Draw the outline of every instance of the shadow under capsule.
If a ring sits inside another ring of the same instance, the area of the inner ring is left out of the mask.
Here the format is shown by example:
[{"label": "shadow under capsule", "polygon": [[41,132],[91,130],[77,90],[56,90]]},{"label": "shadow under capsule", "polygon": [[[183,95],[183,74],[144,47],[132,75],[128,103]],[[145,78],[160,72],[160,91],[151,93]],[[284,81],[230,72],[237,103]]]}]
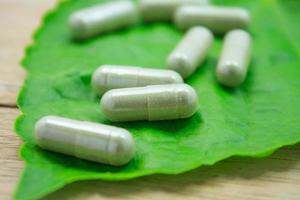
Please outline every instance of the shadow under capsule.
[{"label": "shadow under capsule", "polygon": [[[232,189],[232,185],[238,186],[243,191],[249,190],[249,185],[256,191],[265,192],[266,188],[261,185],[268,186],[275,185],[274,178],[282,179],[282,174],[287,172],[292,173],[300,164],[300,145],[298,144],[293,146],[287,147],[279,150],[269,157],[263,158],[251,158],[233,157],[220,162],[212,166],[204,166],[189,172],[177,175],[153,175],[132,180],[115,182],[100,181],[81,181],[70,184],[48,196],[44,199],[50,200],[55,199],[79,199],[85,196],[95,196],[107,198],[121,198],[123,199],[135,197],[143,197],[147,195],[161,194],[159,195],[177,196],[179,200],[183,198],[190,192],[201,196],[211,192],[212,186],[215,195],[223,194],[225,188]],[[274,197],[280,194],[282,196],[282,190],[278,190],[278,192],[274,192]],[[287,178],[284,184],[289,184]],[[283,185],[283,182],[277,183]],[[294,182],[293,178],[290,183]]]}]

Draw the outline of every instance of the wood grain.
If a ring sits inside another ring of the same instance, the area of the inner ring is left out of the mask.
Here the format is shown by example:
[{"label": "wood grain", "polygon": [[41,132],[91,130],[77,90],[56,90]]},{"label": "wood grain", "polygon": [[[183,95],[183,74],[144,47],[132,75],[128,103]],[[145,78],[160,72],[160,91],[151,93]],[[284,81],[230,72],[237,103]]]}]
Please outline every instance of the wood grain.
[{"label": "wood grain", "polygon": [[21,144],[20,139],[14,134],[13,127],[14,121],[19,113],[18,109],[8,108],[0,108],[0,199],[10,199],[15,188],[16,183],[17,183],[20,172],[23,167],[23,161],[21,161],[18,154],[18,150]]},{"label": "wood grain", "polygon": [[[245,199],[260,199],[264,200],[283,199],[293,200],[300,199],[300,144],[282,149],[269,157],[256,159],[252,158],[232,158],[221,162],[211,167],[202,167],[191,172],[175,176],[156,175],[123,182],[86,181],[71,184],[45,198],[50,200],[63,199],[113,200],[130,199],[136,200],[149,199],[155,199],[174,200],[185,199],[189,200],[198,199],[214,199],[218,200]],[[54,6],[55,0],[0,0],[0,25],[1,29],[0,34],[0,200],[10,199],[17,183],[21,170],[24,164],[20,159],[18,155],[18,149],[22,143],[18,137],[13,133],[13,128],[14,121],[19,112],[15,107],[15,101],[19,88],[23,81],[25,73],[19,66],[19,62],[23,55],[23,50],[31,41],[31,33],[38,26],[42,13]]]},{"label": "wood grain", "polygon": [[175,176],[156,175],[125,182],[116,182],[88,181],[75,183],[67,186],[63,189],[54,193],[46,198],[48,200],[62,199],[73,200],[88,199],[115,200],[130,199],[134,200],[149,199],[179,200],[183,199],[188,200],[204,199],[225,200],[239,199],[254,200],[269,200],[271,199],[296,200],[300,198],[300,192],[299,188],[300,182],[300,145],[289,147],[280,150],[271,156],[266,158],[232,158],[221,162],[211,167],[202,167],[191,172]]},{"label": "wood grain", "polygon": [[42,16],[45,11],[54,6],[55,2],[54,0],[45,0],[41,1],[37,0],[0,0],[0,25],[1,29],[0,34],[0,106],[7,106],[14,107],[16,104],[16,98],[20,87],[23,81],[26,72],[20,67],[19,63],[20,63],[24,53],[24,48],[31,43],[31,36],[33,31],[37,28]]}]

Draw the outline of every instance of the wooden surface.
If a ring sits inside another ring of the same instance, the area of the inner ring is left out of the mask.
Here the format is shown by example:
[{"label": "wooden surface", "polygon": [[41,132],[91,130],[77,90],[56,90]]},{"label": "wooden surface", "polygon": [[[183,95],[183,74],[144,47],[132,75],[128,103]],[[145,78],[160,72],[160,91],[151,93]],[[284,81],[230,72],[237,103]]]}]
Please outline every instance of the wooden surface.
[{"label": "wooden surface", "polygon": [[[80,182],[69,185],[62,189],[46,197],[46,199],[99,199],[112,200],[131,199],[135,200],[150,199],[178,200],[185,199],[189,200],[196,199],[261,199],[300,199],[300,144],[280,150],[273,155],[267,158],[251,159],[253,158],[233,158],[223,161],[212,167],[204,167],[182,175],[174,176],[157,175],[136,179],[131,181],[114,183],[110,182],[92,181]],[[14,134],[12,127],[15,119],[19,112],[15,104],[17,93],[25,75],[24,71],[19,66],[19,62],[23,54],[23,50],[26,45],[30,43],[31,32],[36,28],[43,13],[54,5],[54,0],[0,0],[0,25],[1,29],[0,34],[0,200],[12,199],[11,197],[24,164],[20,159],[18,155],[18,149],[22,143],[18,137]]]}]

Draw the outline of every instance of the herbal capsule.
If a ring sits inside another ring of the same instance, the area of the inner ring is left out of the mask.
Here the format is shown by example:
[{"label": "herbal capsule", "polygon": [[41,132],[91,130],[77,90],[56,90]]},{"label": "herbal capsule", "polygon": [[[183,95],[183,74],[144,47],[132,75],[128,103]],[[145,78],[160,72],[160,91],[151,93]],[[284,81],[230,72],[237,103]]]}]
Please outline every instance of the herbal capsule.
[{"label": "herbal capsule", "polygon": [[96,70],[93,75],[92,80],[92,84],[94,89],[101,95],[105,92],[111,89],[124,88],[144,86],[151,85],[169,84],[176,83],[183,83],[181,76],[177,72],[169,70],[155,69],[150,69],[138,67],[121,66],[107,65],[103,65]]},{"label": "herbal capsule", "polygon": [[151,86],[111,90],[104,94],[101,100],[101,110],[108,119],[115,122],[129,121],[146,120],[152,121],[159,120],[166,120],[183,118],[187,118],[193,115],[197,110],[197,104],[198,102],[196,93],[191,86],[184,84],[171,84],[169,85],[157,85]]},{"label": "herbal capsule", "polygon": [[69,22],[69,25],[74,38],[77,39],[84,39],[95,35],[113,30],[131,25],[137,22],[138,18],[137,10],[133,2],[126,0],[118,0],[108,3],[92,7],[78,11],[71,15]]},{"label": "herbal capsule", "polygon": [[35,136],[36,142],[41,148],[65,154],[88,160],[117,166],[125,164],[131,160],[135,151],[135,143],[130,133],[124,129],[101,124],[98,124],[89,122],[79,121],[53,116],[45,116],[36,123],[35,130]]},{"label": "herbal capsule", "polygon": [[172,19],[174,13],[177,8],[183,5],[205,5],[209,3],[209,0],[140,0],[139,5],[140,12],[142,16],[142,18],[146,21],[167,21]]},{"label": "herbal capsule", "polygon": [[220,59],[218,64],[216,73],[218,81],[222,84],[229,87],[236,87],[240,85],[244,80],[248,71],[248,67],[251,57],[252,40],[250,34],[245,31],[241,30],[233,30],[228,33],[225,37],[225,39]]},{"label": "herbal capsule", "polygon": [[180,42],[173,52],[171,53],[167,59],[167,65],[168,69],[171,69],[178,72],[183,78],[187,78],[194,73],[197,68],[204,60],[212,43],[213,39],[213,34],[207,28],[203,27],[194,27],[188,31],[184,37]]},{"label": "herbal capsule", "polygon": [[241,8],[227,7],[205,6],[185,6],[178,8],[175,14],[175,23],[177,27],[184,30],[190,28],[190,27],[199,25],[204,26],[210,29],[215,33],[222,34],[232,29],[236,29],[238,28],[243,29],[247,28],[247,27],[250,22],[250,15],[247,10]]}]

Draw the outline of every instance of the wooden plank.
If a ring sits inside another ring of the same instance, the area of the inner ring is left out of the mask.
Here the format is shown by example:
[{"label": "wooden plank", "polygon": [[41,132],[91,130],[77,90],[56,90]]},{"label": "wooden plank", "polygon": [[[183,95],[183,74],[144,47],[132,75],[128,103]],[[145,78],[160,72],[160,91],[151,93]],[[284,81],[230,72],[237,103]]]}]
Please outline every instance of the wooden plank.
[{"label": "wooden plank", "polygon": [[0,199],[4,200],[7,199],[11,199],[12,194],[15,189],[16,184],[18,180],[21,170],[23,167],[23,162],[19,157],[18,152],[19,146],[20,148],[21,143],[20,139],[14,133],[13,128],[15,119],[19,113],[18,109],[6,108],[0,108]]},{"label": "wooden plank", "polygon": [[[124,182],[118,182],[88,181],[71,184],[47,197],[46,199],[104,199],[117,200],[126,198],[135,200],[146,199],[185,199],[190,200],[203,198],[204,199],[292,199],[299,199],[300,193],[299,187],[300,183],[300,145],[296,145],[288,148],[284,148],[268,158],[255,159],[247,158],[231,158],[211,167],[203,167],[188,173],[175,176],[157,175],[146,177]],[[55,0],[28,0],[24,1],[18,0],[0,0],[0,75],[0,106],[15,106],[15,102],[16,96],[25,74],[23,70],[19,67],[19,62],[23,55],[23,50],[26,45],[30,43],[31,33],[37,26],[43,13],[54,5]],[[14,190],[24,163],[20,160],[17,152],[21,144],[20,139],[14,134],[12,129],[14,121],[19,112],[17,109],[9,108],[0,108],[0,200],[10,199]]]},{"label": "wooden plank", "polygon": [[211,167],[202,167],[196,170],[180,175],[175,176],[157,175],[141,178],[125,182],[86,181],[71,184],[47,197],[48,200],[62,199],[79,200],[84,199],[119,200],[126,199],[139,200],[143,199],[186,200],[206,199],[221,200],[243,199],[250,200],[264,200],[285,199],[294,200],[299,199],[300,195],[299,184],[300,186],[300,145],[294,146],[282,149],[271,156],[266,158],[232,158],[221,162]]},{"label": "wooden plank", "polygon": [[[191,172],[175,176],[155,175],[124,182],[85,181],[71,184],[45,198],[49,200],[62,199],[72,199],[79,200],[84,199],[119,200],[128,198],[133,200],[152,199],[180,200],[185,199],[190,200],[203,198],[204,199],[247,199],[251,200],[258,199],[295,199],[299,199],[300,193],[299,187],[300,183],[300,144],[291,147],[283,148],[271,156],[266,158],[232,158],[221,162],[211,167],[202,167]],[[20,139],[13,133],[13,124],[15,119],[19,113],[18,109],[4,108],[0,108],[0,189],[1,199],[10,199],[16,185],[20,172],[24,165],[17,153],[21,143]]]},{"label": "wooden plank", "polygon": [[0,0],[0,25],[1,29],[0,34],[0,100],[0,106],[9,106],[11,107],[16,105],[16,99],[19,89],[22,84],[25,73],[21,68],[19,64],[23,56],[24,48],[26,46],[31,42],[31,35],[33,30],[37,28],[43,14],[47,10],[53,6],[55,2],[54,0],[45,0],[41,1],[33,0],[28,0],[24,1],[20,0]]},{"label": "wooden plank", "polygon": [[21,83],[15,82],[17,83],[6,82],[0,81],[0,107],[16,107],[16,101],[18,92],[20,87],[21,87]]}]

